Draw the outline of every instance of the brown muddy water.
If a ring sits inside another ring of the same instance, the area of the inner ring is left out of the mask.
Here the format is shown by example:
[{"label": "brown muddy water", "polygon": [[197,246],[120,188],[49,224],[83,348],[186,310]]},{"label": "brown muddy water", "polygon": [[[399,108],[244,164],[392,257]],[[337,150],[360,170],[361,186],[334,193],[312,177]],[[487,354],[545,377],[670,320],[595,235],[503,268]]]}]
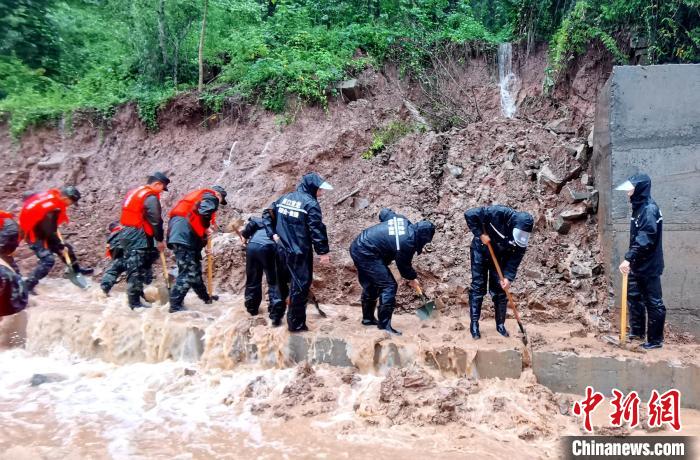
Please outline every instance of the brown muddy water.
[{"label": "brown muddy water", "polygon": [[[471,457],[500,459],[560,458],[559,441],[562,436],[581,433],[580,422],[569,410],[575,396],[554,393],[536,382],[532,373],[526,370],[519,379],[475,379],[417,365],[404,369],[343,368],[326,365],[291,364],[284,359],[287,334],[282,328],[271,330],[263,322],[250,323],[238,297],[226,297],[212,310],[190,297],[186,301],[196,311],[176,316],[164,313],[162,305],[149,311],[129,312],[119,294],[107,300],[94,292],[83,293],[59,280],[47,280],[30,307],[27,347],[0,351],[0,459],[120,459],[289,458],[329,459],[344,458],[460,458]],[[330,317],[324,321],[309,309],[309,323],[312,330],[341,331],[354,346],[353,362],[362,363],[362,350],[383,339],[383,333],[359,327],[356,308],[324,305]],[[407,332],[400,340],[404,343],[434,341],[441,343],[464,341],[466,332],[455,326],[455,318],[440,318],[428,329],[412,315],[399,315],[395,323]],[[247,364],[221,351],[233,348],[242,324],[251,324],[250,340],[258,344],[259,354],[278,355],[281,359]],[[186,331],[198,324],[205,329],[203,354],[200,359],[188,362],[187,347],[176,348],[179,341],[188,341]],[[700,435],[700,413],[683,409],[683,435]],[[486,321],[484,346],[516,346],[518,338],[498,339]],[[108,361],[86,358],[98,341]],[[605,427],[608,422],[605,411],[597,411],[594,426]],[[30,382],[37,373],[49,380],[33,387]],[[172,358],[174,349],[184,350],[180,360]],[[633,434],[646,434],[640,428]]]}]

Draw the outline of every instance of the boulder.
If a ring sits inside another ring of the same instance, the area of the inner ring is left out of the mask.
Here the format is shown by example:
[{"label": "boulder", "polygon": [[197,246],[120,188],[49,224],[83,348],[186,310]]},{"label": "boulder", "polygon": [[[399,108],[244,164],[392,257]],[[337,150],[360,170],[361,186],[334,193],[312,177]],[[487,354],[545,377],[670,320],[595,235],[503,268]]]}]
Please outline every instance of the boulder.
[{"label": "boulder", "polygon": [[355,101],[361,98],[361,93],[360,86],[357,79],[351,79],[340,82],[337,87],[344,99],[348,101]]},{"label": "boulder", "polygon": [[593,275],[593,271],[591,267],[583,264],[579,262],[574,262],[570,268],[571,276],[574,278],[591,278]]},{"label": "boulder", "polygon": [[53,383],[63,381],[67,379],[67,377],[63,375],[54,373],[48,373],[44,374],[35,374],[31,377],[30,382],[30,386],[37,386],[41,385],[45,383]]},{"label": "boulder", "polygon": [[571,227],[571,222],[564,220],[560,214],[554,221],[552,225],[553,229],[560,234],[565,235],[570,231]]},{"label": "boulder", "polygon": [[574,185],[568,184],[565,188],[567,192],[566,198],[569,203],[577,203],[585,200],[590,197],[590,193],[586,190],[578,188]]},{"label": "boulder", "polygon": [[585,204],[580,203],[572,206],[568,206],[565,210],[560,213],[560,217],[567,221],[574,221],[586,218],[587,214],[587,209]]},{"label": "boulder", "polygon": [[564,182],[563,178],[556,175],[546,163],[541,168],[538,173],[538,182],[544,185],[556,193],[559,193]]},{"label": "boulder", "polygon": [[545,129],[549,130],[557,134],[575,134],[575,130],[571,127],[566,125],[566,118],[560,118],[550,122],[545,125]]},{"label": "boulder", "polygon": [[592,190],[594,191],[589,192],[589,196],[584,203],[588,211],[593,214],[596,214],[598,209],[599,203],[599,192],[596,190]]}]

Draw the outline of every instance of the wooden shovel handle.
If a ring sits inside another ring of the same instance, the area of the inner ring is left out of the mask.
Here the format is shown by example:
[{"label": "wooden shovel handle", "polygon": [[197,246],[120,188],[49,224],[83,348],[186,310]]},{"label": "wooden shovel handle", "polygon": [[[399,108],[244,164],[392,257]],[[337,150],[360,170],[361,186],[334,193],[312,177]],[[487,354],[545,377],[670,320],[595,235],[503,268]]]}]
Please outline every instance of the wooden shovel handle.
[{"label": "wooden shovel handle", "polygon": [[213,242],[210,236],[207,242],[207,280],[208,292],[211,297],[213,294],[213,252],[212,254],[213,246]]},{"label": "wooden shovel handle", "polygon": [[622,275],[622,286],[621,303],[620,326],[620,343],[622,344],[626,343],[627,336],[626,332],[627,326],[627,302],[628,280],[628,274],[624,273]]},{"label": "wooden shovel handle", "polygon": [[170,289],[170,285],[169,278],[167,270],[167,265],[165,257],[164,251],[159,251],[162,268],[164,279],[165,284],[168,289]]},{"label": "wooden shovel handle", "polygon": [[59,240],[63,246],[63,255],[66,263],[72,270],[72,263],[68,249],[65,244],[64,240],[59,230],[57,228],[56,232],[57,236],[58,236]]},{"label": "wooden shovel handle", "polygon": [[[491,244],[487,242],[487,246],[499,277],[499,281],[503,282],[504,278],[501,268]],[[513,299],[509,289],[504,289],[507,296],[509,305],[510,306],[519,325],[522,329],[519,313],[516,307]]]}]

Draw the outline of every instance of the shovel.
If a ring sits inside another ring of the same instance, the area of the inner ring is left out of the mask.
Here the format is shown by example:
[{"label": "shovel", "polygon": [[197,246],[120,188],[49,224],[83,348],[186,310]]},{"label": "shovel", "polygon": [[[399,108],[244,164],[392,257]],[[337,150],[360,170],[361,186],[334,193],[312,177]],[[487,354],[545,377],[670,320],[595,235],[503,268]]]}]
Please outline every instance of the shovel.
[{"label": "shovel", "polygon": [[82,289],[87,289],[88,285],[88,282],[82,274],[78,273],[74,270],[73,266],[68,249],[66,246],[60,231],[57,230],[57,235],[60,241],[64,248],[63,251],[63,255],[65,262],[67,266],[67,278],[75,285]]},{"label": "shovel", "polygon": [[[506,294],[508,299],[508,305],[512,310],[517,323],[522,334],[522,338],[523,344],[527,346],[528,342],[527,334],[521,321],[520,316],[515,303],[513,299],[509,289],[505,289]],[[487,243],[488,248],[492,259],[496,268],[500,283],[503,282],[504,278],[499,264],[497,260],[493,249],[491,244]]]},{"label": "shovel", "polygon": [[602,336],[602,339],[611,344],[618,346],[624,347],[626,343],[627,337],[626,331],[627,329],[627,301],[628,279],[628,274],[622,273],[622,285],[620,313],[620,334],[619,338],[609,335]]},{"label": "shovel", "polygon": [[310,289],[309,294],[309,299],[314,305],[317,311],[321,317],[326,318],[327,314],[320,308],[319,303],[314,293]]},{"label": "shovel", "polygon": [[208,291],[210,298],[213,294],[213,242],[210,236],[207,242],[207,283]]},{"label": "shovel", "polygon": [[417,316],[422,320],[426,320],[430,318],[433,314],[436,309],[436,305],[434,300],[430,300],[423,292],[420,286],[417,286],[416,291],[420,298],[423,303],[423,305],[416,310]]}]

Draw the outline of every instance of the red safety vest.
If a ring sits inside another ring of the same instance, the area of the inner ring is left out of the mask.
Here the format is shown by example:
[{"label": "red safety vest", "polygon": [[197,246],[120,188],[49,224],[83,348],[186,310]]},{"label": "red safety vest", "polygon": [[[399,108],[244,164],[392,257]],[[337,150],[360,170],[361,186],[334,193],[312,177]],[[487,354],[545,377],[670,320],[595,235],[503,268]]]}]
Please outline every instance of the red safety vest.
[{"label": "red safety vest", "polygon": [[145,219],[144,212],[144,204],[147,197],[154,195],[160,199],[160,193],[151,188],[149,185],[144,185],[133,190],[128,193],[122,205],[122,212],[120,222],[123,226],[129,226],[143,229],[148,236],[154,236],[154,231],[150,223]]},{"label": "red safety vest", "polygon": [[7,218],[14,219],[14,215],[11,213],[1,210],[0,211],[0,228],[1,230],[4,226],[4,220]]},{"label": "red safety vest", "polygon": [[25,238],[33,243],[37,240],[34,230],[36,226],[45,218],[48,213],[59,210],[59,216],[56,224],[59,225],[70,222],[66,211],[67,205],[60,197],[60,191],[56,189],[51,189],[46,192],[33,195],[28,198],[24,203],[19,216],[19,224]]},{"label": "red safety vest", "polygon": [[[201,216],[197,212],[197,207],[204,194],[209,193],[215,196],[218,196],[216,192],[210,189],[201,189],[189,193],[184,198],[180,200],[170,212],[169,217],[179,216],[187,218],[193,230],[200,238],[204,237],[206,229],[203,224]],[[216,223],[216,213],[213,213],[211,220],[211,224]]]}]

